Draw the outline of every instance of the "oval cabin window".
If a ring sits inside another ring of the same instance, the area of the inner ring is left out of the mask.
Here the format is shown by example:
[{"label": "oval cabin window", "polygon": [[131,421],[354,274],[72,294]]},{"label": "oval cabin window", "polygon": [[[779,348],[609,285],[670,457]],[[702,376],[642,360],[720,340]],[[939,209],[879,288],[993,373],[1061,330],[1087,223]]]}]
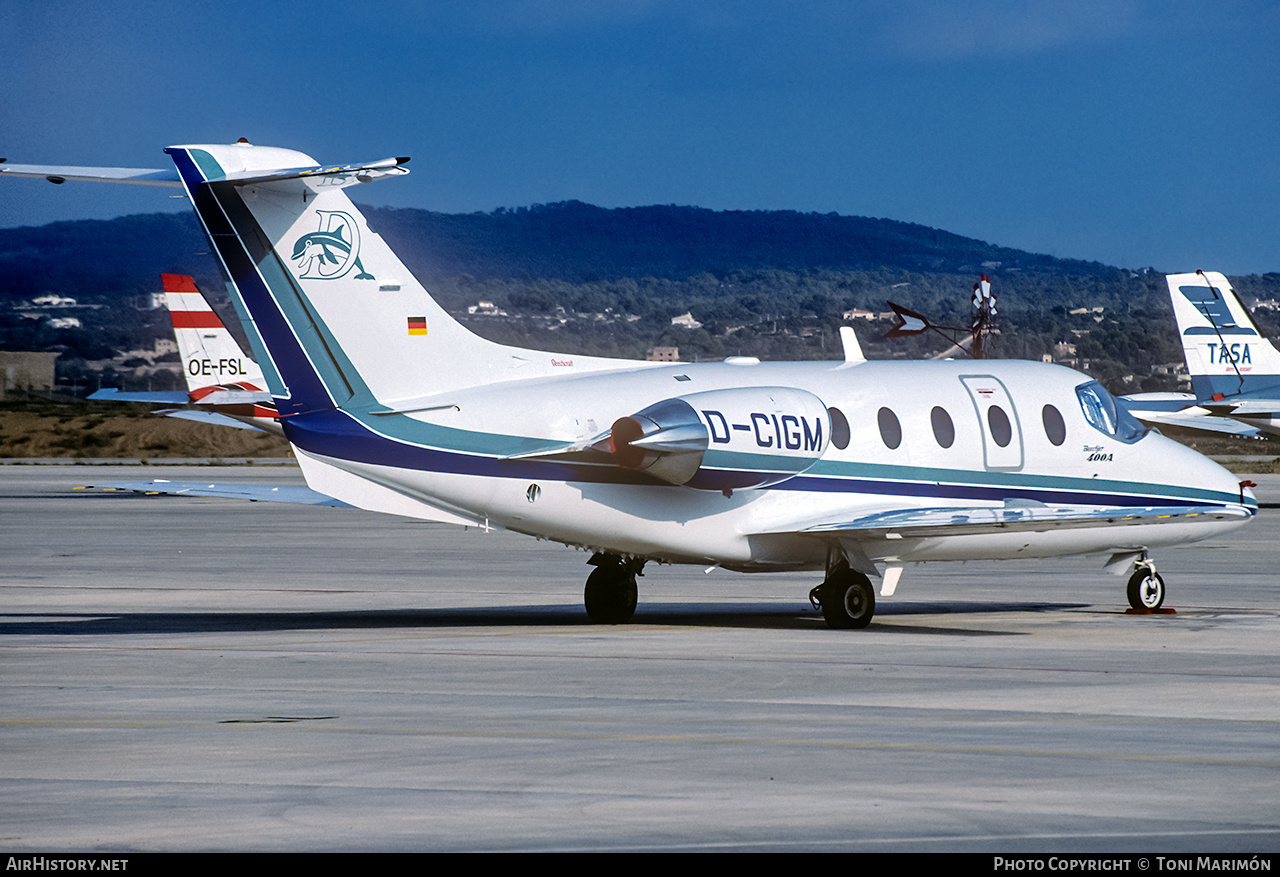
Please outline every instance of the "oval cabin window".
[{"label": "oval cabin window", "polygon": [[880,408],[878,414],[878,423],[880,432],[885,445],[891,449],[897,449],[901,443],[902,437],[901,426],[895,414],[889,408]]},{"label": "oval cabin window", "polygon": [[1066,429],[1064,420],[1060,412],[1055,406],[1047,404],[1042,408],[1042,419],[1046,435],[1051,443],[1056,446],[1060,446],[1064,443],[1066,436]]},{"label": "oval cabin window", "polygon": [[831,443],[841,450],[846,449],[850,441],[850,427],[844,414],[837,408],[832,407],[828,409],[831,427]]},{"label": "oval cabin window", "polygon": [[954,442],[955,437],[954,424],[948,413],[943,408],[935,406],[931,412],[931,422],[936,441],[943,448],[950,448]]},{"label": "oval cabin window", "polygon": [[993,405],[988,408],[987,419],[991,437],[999,447],[1006,447],[1010,444],[1012,437],[1012,426],[1007,414],[998,405]]}]

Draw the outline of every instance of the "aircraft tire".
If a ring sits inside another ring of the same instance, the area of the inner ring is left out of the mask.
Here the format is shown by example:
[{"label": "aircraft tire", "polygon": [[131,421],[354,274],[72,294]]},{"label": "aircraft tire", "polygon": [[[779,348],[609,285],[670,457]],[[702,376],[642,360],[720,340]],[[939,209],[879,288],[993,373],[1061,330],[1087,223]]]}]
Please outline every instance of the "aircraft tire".
[{"label": "aircraft tire", "polygon": [[637,606],[638,592],[635,577],[623,563],[598,565],[587,579],[584,594],[585,608],[590,619],[597,624],[622,624],[631,621]]},{"label": "aircraft tire", "polygon": [[1131,607],[1136,610],[1154,610],[1160,608],[1165,596],[1165,587],[1162,578],[1155,572],[1145,569],[1140,569],[1132,575],[1128,582],[1127,589],[1127,596]]},{"label": "aircraft tire", "polygon": [[819,589],[821,607],[824,618],[830,627],[836,629],[861,629],[868,626],[875,612],[875,600],[874,589],[866,576],[848,569],[844,569],[831,574]]}]

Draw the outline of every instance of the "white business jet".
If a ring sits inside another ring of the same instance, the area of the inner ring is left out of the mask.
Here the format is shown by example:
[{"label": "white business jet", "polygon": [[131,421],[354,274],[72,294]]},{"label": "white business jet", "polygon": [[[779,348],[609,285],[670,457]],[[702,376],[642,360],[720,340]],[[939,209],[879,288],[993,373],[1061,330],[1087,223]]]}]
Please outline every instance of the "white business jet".
[{"label": "white business jet", "polygon": [[1097,382],[1064,367],[1024,361],[867,362],[851,330],[843,330],[844,361],[764,363],[748,356],[701,364],[648,363],[519,349],[476,338],[444,311],[368,224],[344,189],[407,173],[404,159],[324,167],[303,153],[241,144],[170,147],[174,171],[0,165],[0,174],[183,186],[206,230],[309,486],[318,492],[366,509],[464,525],[499,527],[593,551],[585,592],[586,612],[598,623],[626,623],[637,607],[636,577],[648,562],[697,564],[747,572],[815,569],[825,577],[810,595],[833,628],[862,628],[872,620],[876,597],[870,578],[881,578],[880,596],[892,596],[905,565],[922,562],[1102,554],[1113,572],[1130,573],[1128,597],[1135,608],[1159,608],[1166,592],[1148,551],[1217,535],[1247,521],[1258,509],[1250,489],[1216,463],[1139,425]]}]

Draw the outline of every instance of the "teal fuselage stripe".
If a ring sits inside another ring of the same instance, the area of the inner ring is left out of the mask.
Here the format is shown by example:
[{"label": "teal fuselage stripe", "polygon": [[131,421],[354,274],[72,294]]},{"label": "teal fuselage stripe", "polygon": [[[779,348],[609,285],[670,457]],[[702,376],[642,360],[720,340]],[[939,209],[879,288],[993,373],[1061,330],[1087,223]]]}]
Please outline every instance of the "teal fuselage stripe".
[{"label": "teal fuselage stripe", "polygon": [[[477,449],[481,444],[509,447],[530,440],[434,426],[393,414],[380,419],[376,430],[348,412],[330,411],[284,419],[287,436],[304,450],[336,459],[405,469],[492,477],[651,485],[682,489],[616,466],[533,459],[503,459]],[[793,491],[908,496],[923,499],[991,501],[1019,498],[1052,503],[1125,506],[1241,504],[1240,496],[1219,491],[1138,482],[1061,476],[892,466],[851,461],[822,461],[817,465],[770,488]],[[695,486],[705,489],[738,489],[744,482],[759,481],[758,473],[775,470],[746,468],[718,468],[700,472]],[[386,432],[413,432],[416,440],[408,441],[383,433],[383,419],[393,420]]]}]

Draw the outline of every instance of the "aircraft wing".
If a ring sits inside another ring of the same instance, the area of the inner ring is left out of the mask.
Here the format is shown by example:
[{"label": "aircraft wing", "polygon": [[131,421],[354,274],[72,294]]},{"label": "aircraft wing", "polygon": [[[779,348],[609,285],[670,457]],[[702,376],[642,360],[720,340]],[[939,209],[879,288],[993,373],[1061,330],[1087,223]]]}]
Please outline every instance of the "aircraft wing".
[{"label": "aircraft wing", "polygon": [[1176,427],[1191,430],[1250,438],[1258,437],[1262,435],[1260,430],[1243,423],[1206,411],[1202,413],[1186,412],[1160,413],[1155,412],[1131,411],[1142,423],[1156,427],[1165,426]]},{"label": "aircraft wing", "polygon": [[972,535],[989,533],[1163,523],[1199,518],[1208,519],[1249,518],[1254,511],[1242,504],[1238,506],[1170,506],[1124,507],[1071,506],[1061,507],[952,507],[890,510],[879,512],[842,522],[829,522],[806,525],[790,531],[804,535],[846,535],[888,539]]},{"label": "aircraft wing", "polygon": [[141,402],[153,404],[187,404],[190,400],[187,391],[160,391],[128,392],[106,387],[86,397],[90,400],[97,401],[128,402]]},{"label": "aircraft wing", "polygon": [[[1117,398],[1128,411],[1143,423],[1152,426],[1171,426],[1203,432],[1226,434],[1247,437],[1255,437],[1261,434],[1259,430],[1250,425],[1233,420],[1226,415],[1233,412],[1229,409],[1224,411],[1210,404],[1198,405],[1194,394],[1158,392],[1134,394]],[[1266,410],[1280,410],[1280,405]]]},{"label": "aircraft wing", "polygon": [[350,505],[302,486],[283,486],[198,482],[161,481],[118,482],[96,485],[85,485],[76,489],[100,489],[110,491],[127,491],[151,495],[175,495],[226,498],[256,501],[267,501],[299,504],[341,507],[351,507]]}]

